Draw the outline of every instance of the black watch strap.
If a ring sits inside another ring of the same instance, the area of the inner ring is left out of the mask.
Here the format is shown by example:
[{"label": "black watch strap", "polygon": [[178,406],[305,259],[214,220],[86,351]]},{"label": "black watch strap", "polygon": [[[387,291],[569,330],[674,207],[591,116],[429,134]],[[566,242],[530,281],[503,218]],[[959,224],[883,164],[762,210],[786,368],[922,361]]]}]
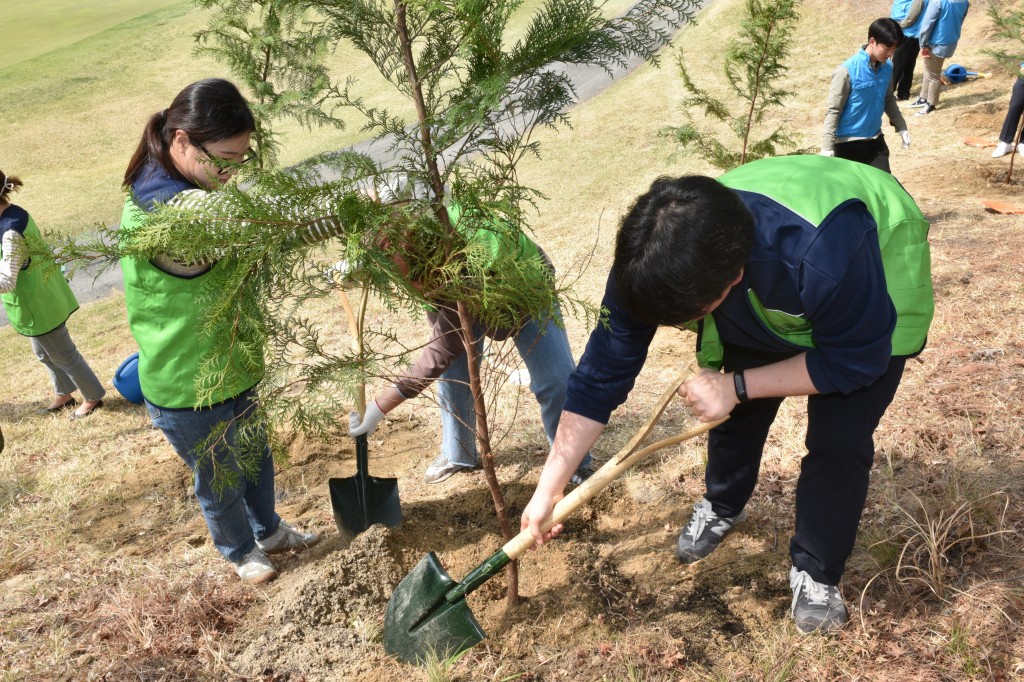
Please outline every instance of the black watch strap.
[{"label": "black watch strap", "polygon": [[734,377],[734,386],[737,397],[740,403],[745,403],[750,401],[747,391],[744,374],[744,370],[739,370],[734,372],[733,379]]}]

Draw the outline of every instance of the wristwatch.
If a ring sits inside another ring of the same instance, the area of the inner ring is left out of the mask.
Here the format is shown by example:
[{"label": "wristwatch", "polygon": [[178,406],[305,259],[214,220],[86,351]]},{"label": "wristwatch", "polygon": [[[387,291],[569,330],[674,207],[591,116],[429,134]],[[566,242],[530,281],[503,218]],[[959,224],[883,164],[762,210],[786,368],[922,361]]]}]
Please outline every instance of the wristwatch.
[{"label": "wristwatch", "polygon": [[747,393],[746,385],[744,375],[744,370],[739,370],[734,372],[733,379],[734,377],[734,386],[737,397],[740,403],[745,403],[751,401]]}]

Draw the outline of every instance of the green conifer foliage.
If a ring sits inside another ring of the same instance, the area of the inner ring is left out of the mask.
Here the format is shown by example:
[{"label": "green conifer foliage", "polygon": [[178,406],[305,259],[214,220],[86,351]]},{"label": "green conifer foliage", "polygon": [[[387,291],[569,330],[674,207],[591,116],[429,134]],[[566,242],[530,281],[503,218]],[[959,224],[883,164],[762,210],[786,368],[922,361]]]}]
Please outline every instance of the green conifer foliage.
[{"label": "green conifer foliage", "polygon": [[[391,376],[409,357],[390,328],[366,328],[361,353],[337,351],[322,342],[323,329],[340,321],[311,319],[302,304],[332,294],[337,284],[325,268],[341,253],[353,269],[346,283],[364,286],[392,309],[405,309],[418,318],[426,306],[446,302],[457,306],[469,362],[480,455],[504,537],[514,535],[494,469],[487,395],[478,369],[475,325],[514,328],[527,318],[549,319],[558,304],[569,313],[597,315],[597,310],[555,283],[542,256],[523,258],[522,241],[530,232],[526,211],[541,193],[518,182],[517,163],[541,152],[532,131],[568,123],[567,110],[576,97],[564,64],[596,65],[610,71],[633,57],[653,60],[676,26],[690,19],[698,0],[642,0],[622,17],[603,18],[596,0],[549,0],[533,13],[522,39],[506,41],[507,20],[522,6],[520,0],[296,0],[253,4],[315,19],[310,33],[326,39],[328,50],[344,40],[365,53],[387,81],[415,107],[415,121],[364,103],[355,77],[337,89],[340,103],[364,113],[366,130],[389,150],[383,159],[356,152],[335,153],[313,170],[255,170],[203,200],[158,208],[132,233],[110,233],[88,243],[65,241],[57,248],[64,258],[149,258],[165,253],[184,263],[216,262],[213,279],[201,296],[210,304],[201,332],[217,340],[221,348],[242,344],[251,363],[266,359],[267,374],[259,389],[267,421],[325,437],[347,427],[345,416],[356,388],[367,378]],[[209,363],[198,384],[209,391],[220,379]],[[518,601],[514,564],[508,579],[508,602]],[[240,35],[267,35],[274,30],[233,26]],[[252,69],[257,52],[240,61],[239,72]],[[408,278],[395,265],[398,257],[410,266]],[[290,52],[272,53],[290,65]]]},{"label": "green conifer foliage", "polygon": [[[747,0],[740,35],[729,42],[726,51],[724,73],[736,99],[735,107],[718,99],[695,83],[687,66],[678,54],[677,62],[684,85],[690,94],[683,102],[686,124],[668,129],[667,133],[685,148],[694,150],[703,158],[718,168],[727,170],[760,158],[778,155],[782,148],[794,144],[791,136],[779,125],[766,134],[761,131],[766,113],[781,106],[792,93],[778,86],[787,69],[785,65],[798,17],[799,0]],[[738,149],[699,128],[693,111],[700,111],[701,115],[727,124],[739,143]]]},{"label": "green conifer foliage", "polygon": [[307,128],[322,127],[343,128],[343,122],[333,116],[337,94],[323,60],[327,50],[327,37],[315,32],[313,25],[306,21],[306,12],[301,6],[288,0],[193,0],[198,7],[212,10],[208,28],[195,34],[196,54],[210,56],[228,66],[250,95],[250,105],[257,123],[254,139],[261,165],[275,165],[281,147],[271,123],[277,118],[291,118]]}]

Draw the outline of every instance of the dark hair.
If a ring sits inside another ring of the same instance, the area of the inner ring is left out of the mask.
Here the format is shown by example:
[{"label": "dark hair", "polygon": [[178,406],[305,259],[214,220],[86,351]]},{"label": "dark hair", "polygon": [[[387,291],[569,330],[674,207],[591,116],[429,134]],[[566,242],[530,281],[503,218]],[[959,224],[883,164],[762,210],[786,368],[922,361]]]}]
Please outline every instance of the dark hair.
[{"label": "dark hair", "polygon": [[143,169],[152,162],[157,162],[170,172],[175,172],[169,152],[172,139],[176,130],[182,130],[187,133],[191,142],[197,146],[229,138],[255,130],[255,119],[246,101],[236,87],[227,80],[214,78],[201,80],[190,84],[179,93],[168,108],[151,116],[125,173],[123,186],[128,189],[139,177]]},{"label": "dark hair", "polygon": [[624,310],[640,321],[661,325],[680,325],[702,317],[710,304],[720,298],[748,261],[754,242],[754,220],[737,194],[713,179],[705,176],[685,176],[677,179],[662,177],[655,180],[648,192],[638,198],[622,221],[618,232],[612,272]]},{"label": "dark hair", "polygon": [[[8,176],[4,171],[0,170],[0,206],[4,206],[12,203],[8,195],[23,186],[23,182],[18,177],[12,176]],[[12,187],[8,189],[8,184]]]},{"label": "dark hair", "polygon": [[868,39],[874,39],[876,43],[888,47],[899,47],[905,42],[905,36],[903,31],[898,22],[893,19],[888,17],[884,17],[876,20],[869,26]]}]

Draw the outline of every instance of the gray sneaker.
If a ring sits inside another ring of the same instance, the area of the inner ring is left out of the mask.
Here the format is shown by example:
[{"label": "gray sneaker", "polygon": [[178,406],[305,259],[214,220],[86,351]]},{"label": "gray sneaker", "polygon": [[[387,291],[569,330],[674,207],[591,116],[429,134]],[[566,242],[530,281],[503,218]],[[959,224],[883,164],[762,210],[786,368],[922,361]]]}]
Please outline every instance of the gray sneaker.
[{"label": "gray sneaker", "polygon": [[591,463],[578,467],[568,481],[567,486],[577,487],[594,475],[595,469]]},{"label": "gray sneaker", "polygon": [[435,484],[446,480],[455,474],[464,471],[470,471],[477,467],[473,465],[464,465],[448,461],[445,455],[441,454],[426,470],[424,476],[424,482],[428,484]]},{"label": "gray sneaker", "polygon": [[680,534],[677,545],[676,556],[682,563],[692,563],[704,558],[710,554],[718,545],[735,524],[746,520],[747,515],[744,509],[736,517],[721,517],[713,512],[711,503],[707,499],[703,499],[694,506],[694,512],[688,525]]},{"label": "gray sneaker", "polygon": [[798,631],[805,635],[814,632],[828,633],[836,630],[848,621],[848,613],[837,586],[820,583],[813,580],[807,572],[797,570],[794,565],[789,574],[789,580],[793,595],[791,613]]},{"label": "gray sneaker", "polygon": [[261,584],[276,578],[278,574],[275,568],[265,553],[257,547],[243,557],[240,563],[236,565],[236,573],[242,581],[252,584]]},{"label": "gray sneaker", "polygon": [[317,544],[320,540],[320,536],[315,533],[304,533],[297,530],[282,520],[274,533],[262,540],[257,540],[256,544],[261,551],[268,554],[279,553],[295,549],[300,550],[309,548]]}]

